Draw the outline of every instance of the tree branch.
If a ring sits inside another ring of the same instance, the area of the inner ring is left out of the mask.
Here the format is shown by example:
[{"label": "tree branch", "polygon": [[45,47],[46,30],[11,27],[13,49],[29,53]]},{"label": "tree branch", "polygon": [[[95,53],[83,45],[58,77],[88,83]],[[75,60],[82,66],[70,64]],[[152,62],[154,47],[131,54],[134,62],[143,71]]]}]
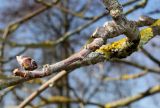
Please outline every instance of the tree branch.
[{"label": "tree branch", "polygon": [[160,92],[160,85],[158,85],[153,87],[152,87],[147,90],[146,91],[133,96],[127,97],[123,99],[120,99],[120,100],[108,103],[105,105],[105,108],[115,108],[129,105],[130,104],[141,99],[152,95]]}]

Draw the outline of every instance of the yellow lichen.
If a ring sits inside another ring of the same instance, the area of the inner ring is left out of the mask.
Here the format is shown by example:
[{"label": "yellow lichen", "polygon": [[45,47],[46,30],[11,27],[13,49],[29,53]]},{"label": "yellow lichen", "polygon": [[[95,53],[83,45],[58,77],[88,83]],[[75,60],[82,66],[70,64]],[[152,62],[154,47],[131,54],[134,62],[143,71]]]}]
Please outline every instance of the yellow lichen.
[{"label": "yellow lichen", "polygon": [[14,31],[15,30],[19,27],[19,23],[17,23],[12,25],[11,25],[9,29],[11,30],[9,31]]},{"label": "yellow lichen", "polygon": [[111,105],[110,104],[106,104],[105,107],[106,108],[111,108]]},{"label": "yellow lichen", "polygon": [[158,19],[158,20],[154,22],[151,26],[160,26],[160,19]]},{"label": "yellow lichen", "polygon": [[[103,45],[103,46],[96,50],[96,52],[98,52],[102,54],[104,54],[105,58],[108,59],[109,59],[111,55],[114,51],[118,51],[118,52],[123,50],[126,48],[131,46],[130,44],[132,43],[128,43],[126,38],[122,38],[124,39],[121,39],[117,41],[110,44]],[[153,38],[154,35],[152,27],[155,26],[160,26],[160,19],[156,21],[155,20],[155,24],[154,22],[150,27],[145,28],[140,31],[141,40],[140,41],[139,46],[141,46],[145,44],[152,38]],[[122,51],[124,52],[126,51]]]},{"label": "yellow lichen", "polygon": [[106,59],[108,59],[110,56],[110,54],[115,52],[116,51],[121,51],[124,47],[126,43],[127,39],[125,38],[122,39],[117,41],[110,44],[103,45],[103,46],[96,50],[96,52],[98,52],[104,54]]},{"label": "yellow lichen", "polygon": [[156,21],[149,27],[142,29],[140,32],[141,37],[140,46],[148,42],[148,40],[150,40],[154,35],[152,28],[152,27],[156,26],[160,26],[160,19]]},{"label": "yellow lichen", "polygon": [[147,41],[153,37],[153,31],[151,27],[147,27],[149,28],[145,28],[140,31],[141,38],[140,43],[140,45],[142,45],[146,43]]}]

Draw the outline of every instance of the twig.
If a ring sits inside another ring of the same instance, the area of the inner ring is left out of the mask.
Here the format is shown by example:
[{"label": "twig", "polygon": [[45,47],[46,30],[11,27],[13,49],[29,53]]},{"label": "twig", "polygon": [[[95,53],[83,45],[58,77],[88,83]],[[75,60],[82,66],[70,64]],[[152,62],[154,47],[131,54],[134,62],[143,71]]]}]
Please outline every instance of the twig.
[{"label": "twig", "polygon": [[152,95],[160,92],[160,85],[158,85],[153,87],[152,87],[147,90],[146,91],[133,96],[127,97],[123,99],[121,99],[117,101],[110,102],[105,105],[105,108],[115,108],[129,105],[130,104],[141,99]]},{"label": "twig", "polygon": [[40,88],[34,92],[27,98],[17,107],[19,108],[23,108],[30,102],[38,95],[43,91],[49,87],[50,85],[53,86],[54,86],[55,82],[59,80],[59,79],[63,77],[68,73],[66,71],[62,71],[60,72],[55,76],[53,77],[42,85],[43,86],[38,87]]},{"label": "twig", "polygon": [[[9,24],[5,29],[2,37],[3,40],[7,40],[7,36],[8,37],[10,33],[14,32],[19,26],[20,28],[20,25],[29,20],[35,16],[52,7],[53,6],[46,6],[48,7],[44,6],[43,7],[29,14],[28,14],[22,18],[21,19]],[[4,53],[4,51],[5,41],[3,41],[0,46],[0,57],[2,60]],[[1,67],[3,67],[3,63],[0,63],[0,70],[1,68],[0,72],[1,72],[3,68]]]},{"label": "twig", "polygon": [[38,47],[43,48],[41,47],[47,48],[52,47],[52,48],[59,44],[60,43],[64,41],[75,34],[86,28],[103,17],[106,15],[104,14],[100,14],[102,15],[99,15],[93,18],[93,20],[89,21],[86,23],[80,26],[79,27],[72,31],[70,31],[66,33],[58,39],[54,41],[48,41],[37,43],[25,44],[21,44],[13,42],[6,40],[0,38],[0,41],[4,42],[3,41],[9,44],[10,46],[15,47],[19,47],[34,48],[40,48]]},{"label": "twig", "polygon": [[143,72],[142,72],[135,74],[130,74],[132,75],[128,74],[124,74],[120,76],[115,78],[111,77],[104,77],[103,80],[108,82],[109,81],[113,81],[118,80],[116,81],[121,80],[127,80],[139,78],[147,74],[149,72],[145,71]]},{"label": "twig", "polygon": [[13,56],[12,56],[8,58],[6,59],[8,60],[0,60],[0,62],[5,63],[7,63],[12,60],[16,58],[15,57],[24,53],[27,49],[28,48],[24,48],[24,49]]},{"label": "twig", "polygon": [[149,0],[143,0],[136,5],[129,9],[126,13],[127,14],[132,12],[140,8],[143,8],[147,5],[148,1]]},{"label": "twig", "polygon": [[156,69],[143,66],[136,63],[131,62],[126,60],[114,59],[110,61],[114,62],[121,63],[135,67],[140,69],[150,71],[148,72],[156,73],[160,74],[160,69]]},{"label": "twig", "polygon": [[[97,106],[101,108],[104,108],[104,105],[94,102],[87,101],[76,99],[72,99],[68,97],[60,96],[54,96],[48,99],[46,99],[47,103],[47,104],[60,103],[82,103],[86,105],[92,105]],[[40,107],[44,107],[42,106],[46,105],[46,103],[43,103],[37,106],[39,108]]]},{"label": "twig", "polygon": [[139,0],[130,0],[126,2],[123,4],[123,7],[130,5],[138,1],[141,1]]},{"label": "twig", "polygon": [[3,97],[11,91],[15,89],[17,86],[12,86],[6,89],[0,93],[0,103],[3,99]]},{"label": "twig", "polygon": [[[109,0],[107,1],[103,0],[104,3],[107,8],[108,8],[111,15],[115,21],[116,22],[110,22],[106,25],[103,27],[98,28],[92,35],[92,37],[95,39],[83,49],[79,52],[64,60],[53,65],[47,66],[45,70],[48,70],[46,71],[41,71],[43,72],[39,74],[36,70],[36,72],[31,72],[25,73],[27,72],[21,72],[20,70],[16,71],[13,72],[18,76],[29,78],[33,78],[42,77],[41,75],[45,76],[46,75],[50,75],[51,73],[51,71],[60,71],[60,69],[62,70],[66,67],[75,62],[83,60],[89,54],[92,52],[96,51],[96,49],[100,48],[104,43],[105,40],[116,36],[119,34],[125,33],[127,37],[127,43],[124,44],[128,44],[135,45],[133,46],[136,47],[137,47],[140,39],[140,34],[138,29],[136,23],[132,22],[127,20],[122,11],[122,7],[121,6],[118,2],[117,0]],[[23,108],[25,106],[31,101],[40,93],[48,87],[51,82],[53,83],[53,84],[68,72],[65,71],[63,71],[59,73],[50,80],[48,81],[43,85],[36,91],[34,92],[19,105],[19,108]],[[116,28],[116,30],[113,29]],[[130,45],[129,45],[129,49],[130,47]],[[125,46],[128,47],[127,45]]]},{"label": "twig", "polygon": [[[104,55],[96,51],[97,52],[93,52],[90,54],[84,59],[80,61],[77,61],[62,69],[69,71],[76,69],[83,66],[87,66],[91,64],[95,64],[99,62],[105,61],[105,59],[106,61],[105,55]],[[125,57],[131,54],[131,53],[126,52],[126,47],[125,49],[123,45],[120,45],[124,43],[119,43],[118,41],[116,42],[114,42],[110,44],[104,45],[108,47],[108,50],[106,50],[107,55],[108,54],[110,54],[110,58],[108,59],[107,60],[109,60],[113,58],[120,58]],[[10,86],[11,86],[22,83],[29,80],[34,79],[32,78],[28,78],[12,77],[14,78],[10,78],[10,80],[6,81],[2,81],[0,84],[0,90],[1,90]],[[142,33],[140,44],[140,46],[144,45],[145,44],[152,38],[158,34],[160,33],[158,31],[160,31],[160,30],[158,30],[156,25],[157,21],[156,23],[153,23],[154,27],[153,29],[154,33],[154,35],[150,36],[151,35],[147,36],[149,35],[146,36],[146,34],[153,34],[147,29],[151,29],[150,27],[148,28],[142,29],[141,32],[146,32],[144,34]],[[116,55],[113,53],[111,52],[113,51],[109,49],[115,49],[115,45],[123,46],[121,48],[121,52],[123,52],[119,54],[121,55]],[[55,67],[56,68],[52,71],[53,73],[56,72],[60,71],[62,68],[58,67],[60,68]],[[155,73],[159,73],[160,71],[158,70],[151,69],[150,71]],[[56,65],[54,64],[51,66],[54,68],[58,63]],[[143,68],[141,69],[145,69],[147,68]],[[147,31],[144,30],[146,29]],[[121,42],[121,40],[119,41]],[[125,52],[125,56],[124,54]]]},{"label": "twig", "polygon": [[160,65],[160,61],[153,56],[147,51],[142,47],[139,49],[149,58],[154,62],[157,64],[158,64],[159,67]]}]

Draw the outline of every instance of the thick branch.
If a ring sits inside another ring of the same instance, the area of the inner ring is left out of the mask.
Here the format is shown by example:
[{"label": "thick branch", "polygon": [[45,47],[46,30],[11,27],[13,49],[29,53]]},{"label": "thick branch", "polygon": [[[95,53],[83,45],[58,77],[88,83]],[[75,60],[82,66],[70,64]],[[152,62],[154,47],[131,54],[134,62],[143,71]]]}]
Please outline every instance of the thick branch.
[{"label": "thick branch", "polygon": [[[61,62],[59,62],[53,65],[51,65],[49,69],[51,69],[51,70],[56,72],[57,70],[55,69],[62,69],[66,70],[70,72],[72,70],[81,66],[87,65],[94,64],[101,61],[104,61],[105,59],[110,59],[116,57],[120,57],[118,58],[124,57],[124,52],[126,53],[125,56],[129,55],[130,54],[127,50],[127,53],[126,51],[128,47],[129,46],[122,45],[120,44],[124,44],[123,42],[127,41],[128,40],[123,39],[119,41],[122,41],[122,43],[120,43],[119,42],[120,48],[119,46],[120,50],[116,50],[121,52],[119,53],[121,54],[117,55],[113,53],[109,53],[113,51],[111,50],[109,50],[113,48],[113,50],[116,46],[113,45],[114,43],[107,45],[102,46],[103,48],[99,48],[101,49],[97,51],[97,52],[106,53],[104,58],[103,54],[97,53],[92,53],[87,56],[87,57],[82,60],[73,62],[73,63],[67,65],[69,66],[65,67],[62,66],[67,66],[65,65],[67,64],[63,65],[63,64],[59,66],[57,65]],[[45,89],[48,85],[45,87],[40,88],[42,87],[40,87],[38,91],[35,92],[31,95],[21,104],[20,105],[21,108],[23,107],[32,100],[41,92]],[[54,80],[56,78],[53,83],[53,84],[60,79],[65,75],[68,73],[65,72],[62,72],[58,73],[55,77],[55,78],[53,77]],[[144,44],[152,38],[150,36],[150,35],[149,35],[147,39],[144,39],[144,41],[139,41],[143,43],[139,43],[141,44],[139,45]],[[88,45],[91,45],[88,47],[91,51],[93,47],[94,49],[94,45],[92,45],[94,42]],[[34,73],[30,73],[32,74],[27,74],[30,75],[26,77],[30,78],[33,78]],[[142,34],[141,33],[142,37],[147,36],[143,34]],[[154,23],[152,26],[156,25],[158,25]],[[76,60],[72,58],[71,60]],[[106,46],[110,46],[111,47],[106,47]],[[107,48],[103,50],[102,49],[104,48]],[[47,73],[46,75],[49,75],[50,73],[49,74]],[[85,53],[86,50],[88,49],[84,50]],[[75,55],[72,57],[76,56],[78,55]],[[115,52],[114,49],[113,52]],[[154,36],[153,34],[152,37]],[[130,49],[130,44],[129,47]],[[82,53],[83,53],[83,52],[79,52]],[[147,27],[146,29],[148,29]],[[149,33],[150,31],[147,33]],[[144,42],[145,40],[146,42]],[[116,41],[115,43],[117,43]],[[21,71],[20,73],[22,73]],[[23,75],[22,77],[24,77]],[[160,27],[159,28],[160,30]],[[107,57],[108,55],[108,58]]]},{"label": "thick branch", "polygon": [[123,13],[122,5],[120,4],[119,4],[118,0],[103,0],[103,2],[107,9],[109,10],[110,14],[115,22],[122,28],[125,30],[124,34],[128,37],[129,41],[134,41],[134,44],[137,45],[138,45],[139,39],[140,41],[140,36],[139,31],[136,24],[131,21],[128,21],[124,14]]},{"label": "thick branch", "polygon": [[[95,52],[93,52],[87,56],[87,57],[80,61],[77,61],[64,68],[59,68],[60,70],[62,69],[67,70],[67,71],[76,69],[83,66],[87,66],[91,64],[95,64],[99,62],[101,62],[107,59],[108,60],[112,59],[113,58],[121,58],[123,54],[123,57],[127,57],[131,53],[135,51],[130,52],[130,53],[126,51],[126,47],[122,44],[127,40],[123,39],[122,39],[116,42],[113,42],[113,43],[102,46],[100,49]],[[152,26],[141,30],[141,39],[139,47],[145,44],[151,39],[155,36],[159,34],[160,28],[160,20],[157,20],[156,22],[152,24]],[[13,85],[19,84],[25,82],[25,81],[33,79],[34,78],[28,78],[30,77],[23,79],[25,78],[14,77],[13,78],[7,81],[1,81],[0,85],[0,89],[3,89]],[[59,69],[52,71],[50,72],[53,73],[59,71],[57,70]],[[156,70],[155,73],[159,73],[159,70]],[[53,63],[52,67],[54,68],[55,65]],[[114,53],[112,52],[117,51]],[[149,70],[152,71],[154,70]],[[118,47],[118,51],[117,49]],[[101,50],[102,49],[104,50]],[[111,50],[112,49],[114,50]]]}]

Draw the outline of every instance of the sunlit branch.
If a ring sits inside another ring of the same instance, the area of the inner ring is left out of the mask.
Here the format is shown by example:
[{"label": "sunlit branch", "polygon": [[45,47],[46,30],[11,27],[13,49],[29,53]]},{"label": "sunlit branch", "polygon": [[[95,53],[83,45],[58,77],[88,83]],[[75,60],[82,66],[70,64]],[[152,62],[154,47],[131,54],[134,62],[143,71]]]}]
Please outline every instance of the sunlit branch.
[{"label": "sunlit branch", "polygon": [[118,77],[104,77],[103,80],[107,82],[109,81],[113,81],[124,80],[129,80],[139,78],[147,74],[149,72],[145,71],[143,72],[142,72],[134,74],[124,74]]},{"label": "sunlit branch", "polygon": [[76,99],[74,99],[62,96],[54,96],[52,97],[48,98],[50,99],[46,99],[46,102],[41,102],[37,107],[36,105],[37,108],[45,106],[46,104],[49,105],[47,104],[51,104],[62,103],[60,104],[65,103],[74,103],[78,104],[83,103],[85,105],[90,105],[97,106],[101,108],[103,108],[105,107],[101,104],[93,102],[87,101]]},{"label": "sunlit branch", "polygon": [[130,104],[144,98],[152,95],[160,92],[160,85],[156,85],[158,86],[154,86],[143,92],[139,93],[139,94],[124,98],[116,101],[110,102],[106,104],[105,103],[105,108],[115,108],[129,105]]},{"label": "sunlit branch", "polygon": [[[64,60],[53,65],[47,66],[41,73],[37,71],[33,72],[27,72],[29,73],[23,72],[20,71],[22,70],[15,70],[14,73],[15,75],[28,78],[40,77],[51,74],[50,71],[60,71],[59,69],[63,70],[66,67],[77,61],[80,61],[84,59],[88,55],[92,52],[96,51],[103,54],[104,53],[106,59],[109,59],[109,57],[112,57],[110,53],[109,55],[107,52],[111,48],[111,52],[113,52],[113,55],[120,58],[126,56],[121,50],[125,50],[132,49],[133,47],[136,49],[131,50],[131,52],[126,52],[129,53],[129,54],[135,51],[138,48],[136,48],[139,44],[139,41],[141,46],[142,42],[143,44],[147,43],[143,41],[147,41],[151,39],[150,36],[153,37],[153,31],[152,34],[148,34],[149,38],[142,41],[140,41],[140,36],[140,35],[144,35],[143,30],[140,33],[137,27],[136,23],[128,21],[126,17],[124,16],[122,7],[121,6],[116,0],[109,0],[107,1],[103,0],[104,3],[108,10],[109,10],[110,14],[116,22],[110,22],[103,27],[97,28],[95,32],[91,36],[95,39],[90,43],[83,49],[79,52]],[[125,45],[115,46],[117,50],[112,50],[112,47],[105,46],[107,45],[101,46],[104,44],[104,40],[110,38],[112,38],[118,35],[121,34],[125,34],[127,37],[127,39],[122,39],[122,42],[119,42],[119,44],[123,44]],[[47,81],[46,86],[41,86],[38,90],[38,92],[34,92],[19,105],[20,108],[22,108],[25,106],[36,97],[39,93],[43,91],[48,87],[50,82]],[[55,77],[52,78],[53,80],[52,84],[55,84],[54,83],[68,73],[66,71],[58,73]],[[154,25],[152,25],[151,28],[148,28],[153,30],[155,28],[156,24]],[[119,55],[123,54],[123,56],[121,56]],[[120,54],[117,53],[120,51]],[[158,27],[155,29],[159,29]],[[116,30],[113,29],[116,28]]]}]

